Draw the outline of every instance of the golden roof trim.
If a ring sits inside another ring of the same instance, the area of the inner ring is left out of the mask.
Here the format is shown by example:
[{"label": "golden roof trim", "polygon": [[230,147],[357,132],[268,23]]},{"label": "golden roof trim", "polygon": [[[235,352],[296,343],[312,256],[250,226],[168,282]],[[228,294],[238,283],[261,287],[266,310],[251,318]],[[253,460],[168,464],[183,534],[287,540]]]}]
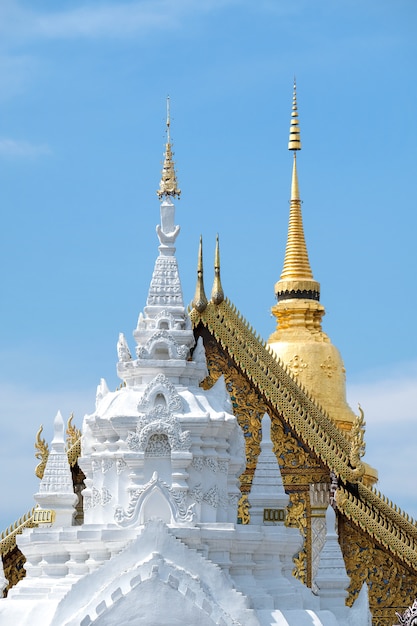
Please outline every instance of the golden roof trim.
[{"label": "golden roof trim", "polygon": [[345,483],[356,483],[358,498],[342,486],[337,490],[337,506],[340,511],[407,565],[417,571],[417,524],[409,517],[373,487],[366,486],[362,481],[364,466],[361,460],[362,434],[364,424],[362,411],[357,420],[357,435],[352,442],[336,427],[327,414],[309,395],[308,391],[299,385],[291,374],[227,298],[221,305],[217,306],[210,302],[202,314],[192,308],[189,315],[195,328],[200,322],[208,329],[272,406],[283,418],[306,445],[311,448],[321,461]]},{"label": "golden roof trim", "polygon": [[375,490],[367,487],[363,484],[359,484],[358,498],[343,487],[338,487],[336,495],[336,506],[344,515],[403,562],[417,571],[417,526],[404,517],[399,511],[394,509],[383,496],[377,494]]},{"label": "golden roof trim", "polygon": [[217,306],[210,302],[202,313],[193,308],[189,314],[195,327],[200,321],[206,327],[229,353],[248,378],[252,381],[268,402],[280,413],[303,442],[315,452],[319,459],[345,481],[355,483],[362,477],[364,468],[361,462],[356,469],[351,467],[350,458],[351,446],[350,442],[313,398],[305,388],[298,383],[272,350],[253,330],[227,298],[226,300]]},{"label": "golden roof trim", "polygon": [[33,508],[13,523],[0,534],[0,555],[5,556],[15,548],[16,544],[16,536],[22,533],[25,528],[32,528],[38,526],[34,519],[35,506]]}]

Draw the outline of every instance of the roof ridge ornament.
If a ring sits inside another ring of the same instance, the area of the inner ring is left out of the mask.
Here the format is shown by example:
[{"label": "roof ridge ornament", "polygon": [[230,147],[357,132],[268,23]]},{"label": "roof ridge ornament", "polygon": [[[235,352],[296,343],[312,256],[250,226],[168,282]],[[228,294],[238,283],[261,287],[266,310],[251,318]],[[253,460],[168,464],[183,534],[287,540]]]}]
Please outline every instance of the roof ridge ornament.
[{"label": "roof ridge ornament", "polygon": [[197,281],[195,293],[194,298],[192,304],[195,309],[200,313],[204,311],[208,303],[204,288],[203,271],[203,264],[202,241],[202,237],[200,234],[200,239],[198,256],[197,277]]},{"label": "roof ridge ornament", "polygon": [[220,271],[220,259],[219,240],[219,236],[217,233],[216,238],[215,258],[214,263],[214,278],[212,290],[211,295],[211,300],[214,304],[219,305],[224,299],[224,292],[221,284]]},{"label": "roof ridge ornament", "polygon": [[165,149],[164,160],[159,188],[156,192],[160,200],[161,200],[170,196],[180,199],[181,191],[178,187],[175,168],[175,164],[173,157],[172,147],[170,133],[171,118],[170,117],[170,98],[168,95],[167,100],[167,112],[166,131],[167,139]]}]

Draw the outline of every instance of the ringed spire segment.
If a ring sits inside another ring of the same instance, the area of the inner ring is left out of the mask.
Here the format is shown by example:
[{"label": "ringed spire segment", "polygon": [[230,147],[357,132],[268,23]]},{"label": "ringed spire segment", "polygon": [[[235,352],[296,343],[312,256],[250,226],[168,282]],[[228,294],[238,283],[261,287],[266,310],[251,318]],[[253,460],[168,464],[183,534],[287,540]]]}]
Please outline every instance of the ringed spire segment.
[{"label": "ringed spire segment", "polygon": [[296,81],[294,77],[293,92],[293,98],[291,118],[289,137],[288,149],[295,151],[301,150],[301,143],[299,123],[298,116],[297,101],[296,88]]},{"label": "ringed spire segment", "polygon": [[168,95],[167,100],[167,112],[166,131],[167,139],[165,149],[164,160],[159,188],[156,192],[160,200],[169,197],[176,197],[180,199],[181,191],[178,187],[172,149],[170,133],[170,127],[171,123],[170,116],[170,99]]}]

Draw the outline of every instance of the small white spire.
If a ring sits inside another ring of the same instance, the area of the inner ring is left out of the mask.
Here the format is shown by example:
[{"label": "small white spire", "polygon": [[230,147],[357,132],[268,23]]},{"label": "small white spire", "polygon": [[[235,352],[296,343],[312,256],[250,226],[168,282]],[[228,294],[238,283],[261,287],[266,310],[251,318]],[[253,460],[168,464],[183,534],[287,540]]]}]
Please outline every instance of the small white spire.
[{"label": "small white spire", "polygon": [[131,354],[124,333],[120,332],[122,333],[119,333],[119,338],[117,344],[118,361],[128,361],[132,359]]},{"label": "small white spire", "polygon": [[326,539],[320,556],[320,560],[318,570],[315,581],[319,589],[320,601],[321,608],[333,611],[337,617],[342,618],[346,615],[347,609],[345,602],[347,595],[347,590],[350,580],[347,574],[341,549],[338,540],[338,536],[336,528],[336,516],[332,506],[329,505],[326,514]]},{"label": "small white spire", "polygon": [[77,502],[78,498],[74,492],[71,469],[68,460],[64,435],[65,431],[64,420],[59,410],[54,421],[54,437],[51,443],[51,448],[46,465],[43,477],[40,484],[39,491],[35,496],[35,500],[41,508],[52,509],[55,511],[55,520],[54,525],[63,526],[67,526],[72,525],[72,519],[75,512],[74,506]]},{"label": "small white spire", "polygon": [[[252,483],[251,491],[248,498],[250,505],[250,513],[251,523],[255,524],[272,523],[283,523],[285,515],[286,508],[289,502],[289,497],[285,492],[281,474],[277,459],[273,451],[273,446],[270,435],[271,427],[271,421],[269,416],[266,412],[262,420],[262,432],[261,451],[258,457],[257,464]],[[281,519],[264,521],[264,510],[273,510],[282,511]]]}]

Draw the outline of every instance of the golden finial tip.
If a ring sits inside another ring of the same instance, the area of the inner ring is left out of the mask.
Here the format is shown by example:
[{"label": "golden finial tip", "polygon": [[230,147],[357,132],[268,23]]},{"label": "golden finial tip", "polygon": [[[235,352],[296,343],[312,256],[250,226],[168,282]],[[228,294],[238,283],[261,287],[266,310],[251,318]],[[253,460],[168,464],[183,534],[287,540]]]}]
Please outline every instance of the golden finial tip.
[{"label": "golden finial tip", "polygon": [[168,94],[166,103],[167,111],[167,116],[166,125],[168,130],[169,130],[170,124],[170,97]]},{"label": "golden finial tip", "polygon": [[170,97],[167,95],[167,117],[166,128],[167,138],[164,161],[159,189],[156,192],[160,200],[164,197],[170,196],[180,198],[181,192],[177,185],[176,173],[171,144],[170,133]]},{"label": "golden finial tip", "polygon": [[211,295],[211,300],[214,304],[219,305],[224,299],[224,294],[223,289],[221,284],[220,273],[220,258],[219,241],[219,237],[217,233],[216,238],[215,256],[214,267],[214,280]]},{"label": "golden finial tip", "polygon": [[202,237],[200,234],[199,250],[198,254],[197,277],[197,281],[195,293],[192,305],[198,312],[202,313],[206,308],[208,303],[207,298],[205,294],[203,276],[203,264],[202,241]]},{"label": "golden finial tip", "polygon": [[301,146],[300,131],[298,119],[297,99],[296,94],[296,81],[294,76],[293,93],[293,99],[290,128],[288,148],[290,150],[301,150]]}]

